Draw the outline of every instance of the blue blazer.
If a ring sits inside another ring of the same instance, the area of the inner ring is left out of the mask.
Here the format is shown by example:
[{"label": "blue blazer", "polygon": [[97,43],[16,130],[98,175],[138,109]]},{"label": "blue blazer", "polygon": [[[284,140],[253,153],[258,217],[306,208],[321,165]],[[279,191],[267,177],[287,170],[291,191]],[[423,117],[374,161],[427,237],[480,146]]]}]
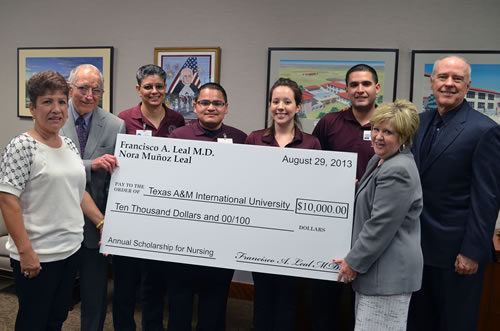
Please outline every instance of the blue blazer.
[{"label": "blue blazer", "polygon": [[452,269],[458,253],[484,263],[492,262],[494,257],[492,237],[500,205],[500,126],[492,120],[475,110],[464,100],[457,113],[448,123],[430,152],[422,162],[420,153],[424,136],[428,129],[435,114],[436,110],[421,113],[419,129],[414,140],[413,152],[422,183],[424,208],[421,215],[422,247],[425,265]]}]

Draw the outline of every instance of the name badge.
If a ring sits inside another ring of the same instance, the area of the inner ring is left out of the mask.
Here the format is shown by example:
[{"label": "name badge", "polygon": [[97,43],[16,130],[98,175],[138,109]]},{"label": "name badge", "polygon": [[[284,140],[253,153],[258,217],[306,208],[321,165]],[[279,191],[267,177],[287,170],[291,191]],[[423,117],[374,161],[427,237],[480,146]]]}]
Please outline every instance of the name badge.
[{"label": "name badge", "polygon": [[366,141],[370,141],[371,139],[371,130],[364,130],[363,135],[363,140]]},{"label": "name badge", "polygon": [[136,130],[136,135],[141,136],[146,136],[151,137],[152,135],[152,131],[150,130]]},{"label": "name badge", "polygon": [[231,144],[233,143],[233,139],[231,138],[217,138],[217,142],[220,143],[226,143]]}]

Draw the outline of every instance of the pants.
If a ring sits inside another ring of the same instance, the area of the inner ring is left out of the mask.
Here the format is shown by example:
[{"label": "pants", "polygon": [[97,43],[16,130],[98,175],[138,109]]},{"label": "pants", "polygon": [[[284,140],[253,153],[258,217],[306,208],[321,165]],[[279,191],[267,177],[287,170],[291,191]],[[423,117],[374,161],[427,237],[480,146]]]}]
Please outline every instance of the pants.
[{"label": "pants", "polygon": [[[312,331],[327,331],[340,330],[342,325],[340,323],[342,319],[348,320],[349,327],[354,325],[354,293],[350,284],[349,285],[339,282],[315,279],[308,280],[311,288],[311,307]],[[340,302],[344,295],[349,297],[349,305],[344,302]],[[343,308],[347,309],[347,312],[341,311]],[[344,317],[340,316],[342,312],[346,315]]]},{"label": "pants", "polygon": [[477,273],[473,275],[459,275],[451,268],[440,268],[424,265],[422,288],[418,291],[414,293],[411,300],[408,321],[408,331],[418,331],[422,330],[431,331],[471,331],[476,330],[481,298],[485,267],[480,265]]},{"label": "pants", "polygon": [[254,331],[279,331],[277,330],[289,331],[294,330],[296,319],[296,313],[297,301],[300,285],[302,279],[297,277],[267,274],[252,272],[254,283]]},{"label": "pants", "polygon": [[114,287],[113,302],[113,323],[115,331],[136,331],[136,327],[134,317],[136,298],[136,294],[137,286],[140,282],[144,263],[145,260],[137,258],[127,257],[115,255],[112,262],[113,270]]},{"label": "pants", "polygon": [[168,327],[168,331],[192,331],[193,299],[195,294],[198,294],[198,320],[196,330],[201,331],[225,331],[227,300],[231,282],[234,271],[227,269],[189,265],[187,264],[172,264],[172,270],[168,288],[170,305]]},{"label": "pants", "polygon": [[141,286],[142,316],[142,329],[145,331],[163,331],[163,317],[165,297],[167,288],[167,279],[169,267],[172,263],[153,260],[145,260],[144,262]]},{"label": "pants", "polygon": [[42,269],[37,277],[30,279],[26,278],[21,272],[20,262],[11,258],[11,264],[15,278],[16,294],[18,298],[19,308],[16,320],[15,331],[52,331],[61,330],[63,324],[66,319],[71,302],[72,292],[80,260],[80,251],[63,260],[45,263],[41,263]]},{"label": "pants", "polygon": [[88,248],[82,245],[81,252],[81,264],[79,269],[80,283],[81,311],[81,331],[102,331],[106,315],[107,303],[108,258],[99,253],[99,248]]}]

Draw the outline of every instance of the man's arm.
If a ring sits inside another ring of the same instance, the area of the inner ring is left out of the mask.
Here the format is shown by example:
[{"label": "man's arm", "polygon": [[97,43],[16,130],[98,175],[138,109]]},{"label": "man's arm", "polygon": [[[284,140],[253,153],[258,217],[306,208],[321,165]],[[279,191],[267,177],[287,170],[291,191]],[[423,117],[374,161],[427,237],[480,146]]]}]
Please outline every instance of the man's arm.
[{"label": "man's arm", "polygon": [[328,150],[328,138],[326,130],[327,129],[327,125],[325,117],[323,117],[323,118],[319,120],[314,129],[312,133],[312,135],[318,138],[318,139],[323,150]]},{"label": "man's arm", "polygon": [[103,169],[112,174],[115,168],[119,166],[116,156],[108,154],[105,154],[92,160],[90,160],[91,162],[91,171],[95,171],[99,169]]},{"label": "man's arm", "polygon": [[[87,175],[87,182],[89,182],[91,177],[91,172],[99,169],[103,169],[112,174],[115,168],[119,166],[116,156],[109,154],[105,154],[91,160],[83,160],[85,168]],[[125,122],[120,119],[120,125],[118,133],[126,133],[126,129]],[[116,136],[112,138],[114,139],[113,148],[116,141]]]},{"label": "man's arm", "polygon": [[496,125],[485,132],[478,143],[475,151],[473,155],[472,166],[471,192],[470,211],[466,226],[464,238],[455,266],[458,273],[470,274],[477,272],[477,263],[488,263],[490,260],[493,232],[500,205],[500,126]]}]

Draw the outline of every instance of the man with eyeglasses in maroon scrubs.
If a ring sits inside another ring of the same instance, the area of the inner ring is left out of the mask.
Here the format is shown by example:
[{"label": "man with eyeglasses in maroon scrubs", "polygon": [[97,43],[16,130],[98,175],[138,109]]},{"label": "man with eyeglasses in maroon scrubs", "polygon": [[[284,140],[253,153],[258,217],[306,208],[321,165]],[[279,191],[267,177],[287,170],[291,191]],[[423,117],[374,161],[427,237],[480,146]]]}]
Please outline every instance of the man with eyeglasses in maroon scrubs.
[{"label": "man with eyeglasses in maroon scrubs", "polygon": [[[227,299],[234,270],[184,264],[176,264],[168,282],[168,288],[170,308],[168,326],[168,331],[191,330],[194,294],[198,294],[198,313],[197,330],[203,330],[224,331],[225,327]],[[170,134],[169,138],[174,138],[216,142],[223,143],[231,143],[244,144],[247,135],[239,129],[223,124],[223,120],[228,111],[227,95],[223,87],[216,83],[205,83],[195,95],[193,104],[198,120],[190,126],[181,127],[175,130]]]}]

